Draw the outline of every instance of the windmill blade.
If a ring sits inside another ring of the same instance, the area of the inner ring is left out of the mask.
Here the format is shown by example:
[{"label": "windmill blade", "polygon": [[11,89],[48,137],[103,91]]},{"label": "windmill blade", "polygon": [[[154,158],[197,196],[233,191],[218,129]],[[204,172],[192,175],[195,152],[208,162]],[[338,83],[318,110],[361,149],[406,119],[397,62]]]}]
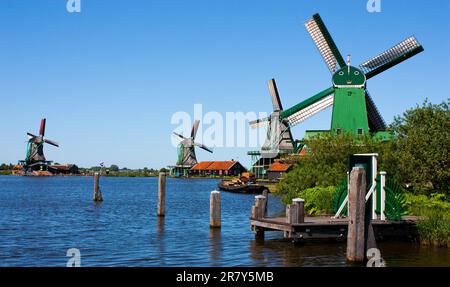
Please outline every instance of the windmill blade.
[{"label": "windmill blade", "polygon": [[249,122],[250,127],[253,129],[259,128],[260,127],[269,125],[270,121],[270,119],[268,118],[262,118],[264,119],[259,119],[252,121]]},{"label": "windmill blade", "polygon": [[211,153],[213,153],[213,150],[210,148],[202,144],[198,143],[194,143],[194,145],[198,146],[198,147],[207,151]]},{"label": "windmill blade", "polygon": [[283,110],[282,104],[281,101],[277,87],[275,80],[276,79],[272,79],[268,81],[268,83],[269,91],[272,99],[273,109],[275,111],[279,111]]},{"label": "windmill blade", "polygon": [[45,134],[46,119],[44,118],[41,119],[40,128],[39,135],[42,136],[46,135]]},{"label": "windmill blade", "polygon": [[195,120],[192,128],[191,134],[191,138],[194,139],[195,139],[198,129],[200,121],[199,120]]},{"label": "windmill blade", "polygon": [[173,131],[173,135],[174,135],[182,139],[183,140],[185,140],[187,138],[185,137],[181,134],[174,132]]},{"label": "windmill blade", "polygon": [[45,139],[44,140],[45,143],[58,147],[59,147],[59,144],[56,142],[51,140]]},{"label": "windmill blade", "polygon": [[342,67],[346,66],[344,59],[338,49],[328,30],[322,20],[319,14],[315,14],[312,18],[305,23],[305,26],[312,38],[330,71],[333,75],[337,70],[337,65],[342,68]]},{"label": "windmill blade", "polygon": [[369,123],[369,127],[371,131],[382,131],[386,130],[386,124],[380,113],[368,91],[366,89],[366,97],[365,95],[366,102],[366,106],[368,117]]},{"label": "windmill blade", "polygon": [[290,116],[286,119],[290,127],[294,126],[302,122],[323,110],[333,105],[334,99],[334,94],[332,94],[310,105],[309,105],[295,113]]},{"label": "windmill blade", "polygon": [[33,134],[29,133],[26,134],[31,138],[36,138],[37,136]]},{"label": "windmill blade", "polygon": [[334,98],[332,95],[334,94],[334,87],[331,87],[303,101],[288,109],[281,112],[281,119],[285,121],[287,120],[290,125],[294,125],[302,121],[316,113],[333,104]]},{"label": "windmill blade", "polygon": [[369,79],[410,58],[424,51],[424,48],[420,44],[416,38],[412,36],[401,42],[393,47],[389,49],[377,56],[365,62],[360,65],[361,70],[366,74],[366,78]]}]

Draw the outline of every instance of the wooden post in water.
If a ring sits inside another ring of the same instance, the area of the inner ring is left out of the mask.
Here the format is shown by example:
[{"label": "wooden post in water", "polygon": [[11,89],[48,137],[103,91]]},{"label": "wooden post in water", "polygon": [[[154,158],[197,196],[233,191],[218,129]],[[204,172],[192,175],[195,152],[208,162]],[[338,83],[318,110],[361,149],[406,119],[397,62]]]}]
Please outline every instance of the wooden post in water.
[{"label": "wooden post in water", "polygon": [[256,209],[255,214],[256,212],[256,217],[254,218],[261,219],[264,217],[264,213],[266,201],[266,197],[262,195],[258,195],[256,196],[255,197],[255,205]]},{"label": "wooden post in water", "polygon": [[297,204],[290,204],[286,206],[286,222],[290,224],[294,224],[298,223],[298,208]]},{"label": "wooden post in water", "polygon": [[[252,208],[251,213],[251,217],[256,220],[261,219],[264,217],[264,208],[266,200],[265,196],[261,195],[257,195],[256,197],[255,195],[255,204]],[[264,238],[264,229],[257,227],[254,228],[255,234],[255,238],[260,239]]]},{"label": "wooden post in water", "polygon": [[264,217],[267,217],[268,211],[268,206],[269,194],[268,189],[265,189],[262,194],[265,198],[264,211]]},{"label": "wooden post in water", "polygon": [[166,173],[162,172],[160,174],[159,172],[158,185],[158,196],[157,215],[160,216],[165,216],[165,207],[166,187]]},{"label": "wooden post in water", "polygon": [[298,198],[296,198],[292,200],[293,202],[297,207],[297,223],[304,223],[305,213],[304,203],[304,199]]},{"label": "wooden post in water", "polygon": [[220,192],[218,191],[212,191],[210,195],[210,228],[220,228],[221,226],[221,205]]},{"label": "wooden post in water", "polygon": [[348,226],[347,249],[347,260],[355,262],[362,262],[365,257],[365,206],[366,184],[365,169],[358,167],[354,167],[350,174],[350,180],[348,196],[348,220],[349,218]]},{"label": "wooden post in water", "polygon": [[102,202],[103,200],[102,194],[100,190],[99,182],[100,174],[97,172],[95,172],[94,175],[94,191],[93,198],[94,202]]}]

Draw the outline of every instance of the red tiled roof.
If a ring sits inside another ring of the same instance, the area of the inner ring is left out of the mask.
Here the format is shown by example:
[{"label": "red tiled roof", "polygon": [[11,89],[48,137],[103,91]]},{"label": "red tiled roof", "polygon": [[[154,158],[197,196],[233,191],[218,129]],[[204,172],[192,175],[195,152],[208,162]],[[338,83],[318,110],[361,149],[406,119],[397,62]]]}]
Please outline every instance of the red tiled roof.
[{"label": "red tiled roof", "polygon": [[268,171],[279,172],[286,172],[293,166],[290,164],[286,164],[278,162],[276,162],[272,164],[272,165],[268,170]]},{"label": "red tiled roof", "polygon": [[232,168],[237,162],[235,161],[215,161],[209,166],[208,166],[207,170],[228,170]]},{"label": "red tiled roof", "polygon": [[204,162],[200,162],[195,165],[190,169],[193,170],[203,170],[207,169],[207,167],[211,165],[214,162],[208,161]]},{"label": "red tiled roof", "polygon": [[236,163],[239,163],[236,161],[214,161],[212,162],[200,162],[195,165],[190,169],[193,170],[206,170],[210,171],[215,170],[228,170],[232,168]]}]

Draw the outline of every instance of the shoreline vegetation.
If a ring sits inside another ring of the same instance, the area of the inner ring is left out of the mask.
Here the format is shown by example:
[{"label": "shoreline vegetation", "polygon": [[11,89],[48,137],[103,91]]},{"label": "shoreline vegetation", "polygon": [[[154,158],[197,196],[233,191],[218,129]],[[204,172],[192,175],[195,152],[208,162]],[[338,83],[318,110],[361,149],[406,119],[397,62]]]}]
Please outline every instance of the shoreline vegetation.
[{"label": "shoreline vegetation", "polygon": [[335,189],[346,177],[347,168],[349,155],[360,153],[378,153],[378,171],[385,171],[404,191],[407,214],[422,218],[417,225],[421,243],[427,245],[446,247],[450,247],[450,157],[450,112],[449,108],[450,100],[448,99],[440,104],[431,104],[427,100],[420,106],[408,110],[401,116],[397,116],[389,127],[389,131],[393,133],[394,137],[391,141],[381,141],[368,136],[363,136],[356,138],[348,134],[335,135],[329,134],[310,138],[305,141],[308,151],[305,156],[291,160],[295,167],[274,188],[275,194],[280,197],[284,204],[288,204],[293,198],[300,197],[305,199],[305,210],[311,215],[320,215],[329,214],[332,209],[333,194]]}]

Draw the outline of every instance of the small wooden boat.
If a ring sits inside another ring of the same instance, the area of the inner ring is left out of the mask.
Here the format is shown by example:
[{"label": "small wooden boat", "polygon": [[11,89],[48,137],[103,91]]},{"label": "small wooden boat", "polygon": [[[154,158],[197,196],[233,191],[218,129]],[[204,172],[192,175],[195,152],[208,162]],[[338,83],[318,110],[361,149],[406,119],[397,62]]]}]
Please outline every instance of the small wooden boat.
[{"label": "small wooden boat", "polygon": [[242,193],[261,194],[264,190],[268,190],[268,188],[263,185],[258,184],[248,176],[246,175],[239,178],[237,178],[229,180],[222,180],[218,185],[219,190],[225,191],[227,192]]}]

